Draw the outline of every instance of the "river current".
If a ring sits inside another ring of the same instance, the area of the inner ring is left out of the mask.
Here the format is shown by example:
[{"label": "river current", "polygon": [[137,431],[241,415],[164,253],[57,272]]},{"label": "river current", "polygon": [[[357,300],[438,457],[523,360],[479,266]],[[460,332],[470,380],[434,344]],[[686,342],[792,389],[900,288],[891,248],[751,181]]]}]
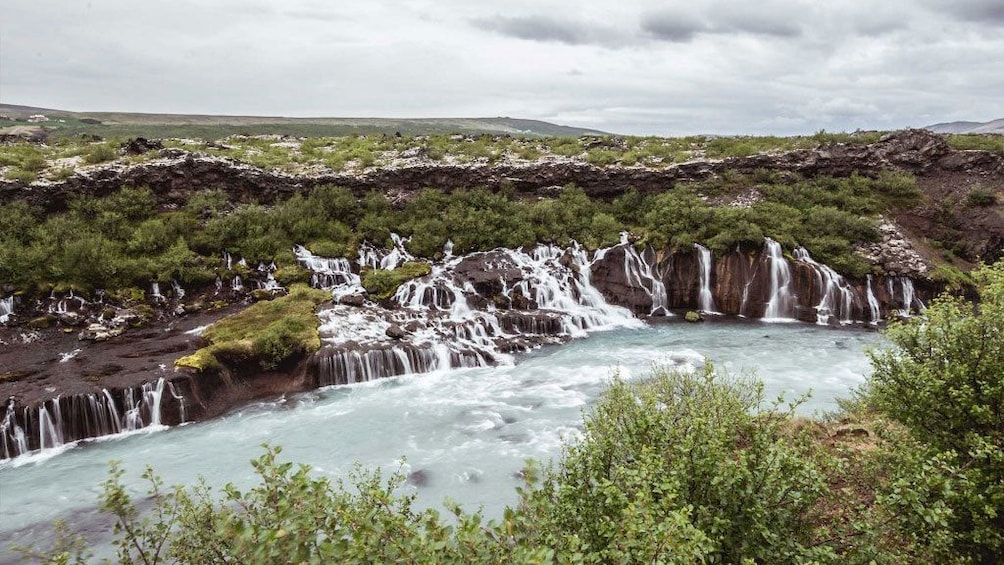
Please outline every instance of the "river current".
[{"label": "river current", "polygon": [[419,505],[439,507],[447,495],[471,511],[482,506],[487,517],[499,517],[505,506],[515,502],[518,474],[527,458],[547,461],[560,455],[564,441],[574,441],[584,413],[615,374],[628,379],[643,378],[655,363],[689,370],[708,360],[732,372],[754,371],[764,381],[768,400],[782,393],[790,400],[811,391],[811,398],[799,408],[803,414],[821,414],[836,408],[836,400],[864,381],[870,369],[865,350],[880,339],[876,332],[858,329],[714,319],[704,324],[684,324],[677,319],[664,323],[597,333],[562,346],[546,346],[519,357],[515,365],[447,370],[324,389],[253,404],[216,420],[85,442],[0,463],[0,563],[11,562],[7,544],[46,538],[57,518],[93,534],[109,527],[97,514],[96,503],[111,460],[121,460],[131,492],[141,497],[147,487],[138,476],[148,464],[169,484],[193,484],[200,476],[217,489],[228,481],[245,488],[256,481],[249,461],[261,454],[263,442],[283,447],[282,458],[311,465],[318,474],[342,478],[356,462],[422,476],[416,488]]}]

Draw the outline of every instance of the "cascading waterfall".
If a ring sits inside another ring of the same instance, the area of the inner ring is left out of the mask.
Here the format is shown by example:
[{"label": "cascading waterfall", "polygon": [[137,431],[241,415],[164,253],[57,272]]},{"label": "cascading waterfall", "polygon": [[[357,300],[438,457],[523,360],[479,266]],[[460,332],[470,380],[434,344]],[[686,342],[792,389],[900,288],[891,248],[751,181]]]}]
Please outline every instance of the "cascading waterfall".
[{"label": "cascading waterfall", "polygon": [[[161,402],[165,386],[170,386],[163,377],[156,382],[113,392],[104,388],[100,393],[81,394],[50,399],[34,407],[18,407],[13,399],[9,400],[4,417],[0,421],[0,457],[13,458],[36,450],[56,448],[75,441],[161,426]],[[171,387],[171,392],[177,400],[182,398]],[[182,401],[182,422],[184,417]]]},{"label": "cascading waterfall", "polygon": [[795,259],[811,266],[816,275],[816,279],[821,289],[821,296],[820,301],[815,307],[817,315],[817,324],[828,325],[834,318],[841,324],[848,324],[853,323],[854,292],[846,282],[844,278],[828,266],[817,262],[812,259],[808,251],[801,247],[794,249]]},{"label": "cascading waterfall", "polygon": [[866,297],[869,308],[870,316],[869,323],[872,325],[877,325],[881,320],[880,305],[873,291],[872,284],[872,275],[868,274],[866,278]]},{"label": "cascading waterfall", "polygon": [[[915,310],[918,313],[922,313],[927,309],[922,300],[916,297],[915,287],[912,280],[908,277],[897,277],[886,279],[887,289],[891,301],[896,302],[902,307],[897,310],[900,317],[910,317]],[[896,290],[897,284],[899,288],[898,299]]]},{"label": "cascading waterfall", "polygon": [[699,274],[699,285],[698,302],[700,311],[707,313],[714,314],[718,313],[711,288],[712,262],[712,256],[709,249],[699,244],[694,243],[694,247],[698,254]]},{"label": "cascading waterfall", "polygon": [[[449,369],[513,363],[510,352],[580,336],[591,330],[642,324],[625,309],[609,305],[590,281],[590,263],[586,252],[577,245],[567,249],[541,245],[528,250],[498,249],[492,252],[455,257],[449,244],[444,250],[444,260],[433,266],[431,274],[402,283],[391,300],[400,307],[391,311],[375,305],[363,307],[336,306],[320,314],[323,349],[314,356],[313,371],[320,385],[353,383],[392,376]],[[479,310],[470,306],[472,300],[484,305],[488,297],[481,296],[470,281],[461,280],[456,274],[457,266],[466,261],[478,262],[478,270],[507,272],[519,280],[500,279],[503,298],[513,305],[519,296],[536,306],[532,311],[500,310],[492,303]],[[358,275],[352,274],[344,260],[319,258],[298,247],[296,252],[302,266],[319,276],[314,281],[335,283],[329,286],[335,295],[361,291]],[[405,239],[393,238],[398,248],[386,255],[365,245],[360,252],[360,267],[391,269],[412,258],[404,247]]]},{"label": "cascading waterfall", "polygon": [[14,295],[6,298],[0,299],[0,324],[6,324],[10,318],[14,311]]},{"label": "cascading waterfall", "polygon": [[771,284],[770,291],[770,297],[762,320],[770,322],[785,321],[794,321],[794,311],[796,300],[791,288],[792,277],[790,267],[783,255],[781,245],[777,242],[770,238],[766,238],[765,246],[769,263]]},{"label": "cascading waterfall", "polygon": [[[624,257],[624,270],[629,284],[642,289],[649,295],[652,301],[652,307],[649,315],[654,315],[673,316],[668,309],[668,295],[666,287],[663,281],[663,275],[656,266],[649,264],[627,240],[626,232],[621,238]],[[599,250],[593,260],[599,261],[607,250]]]}]

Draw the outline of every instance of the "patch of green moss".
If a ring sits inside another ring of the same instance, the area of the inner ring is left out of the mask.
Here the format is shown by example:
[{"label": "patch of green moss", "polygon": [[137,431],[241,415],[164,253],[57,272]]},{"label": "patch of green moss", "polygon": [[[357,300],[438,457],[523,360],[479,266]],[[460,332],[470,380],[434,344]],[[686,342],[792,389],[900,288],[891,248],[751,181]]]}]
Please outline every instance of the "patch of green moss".
[{"label": "patch of green moss", "polygon": [[180,358],[174,363],[178,366],[192,368],[202,371],[228,364],[255,360],[263,370],[273,370],[294,355],[310,353],[320,348],[320,340],[317,328],[319,324],[315,311],[316,306],[330,299],[330,293],[295,284],[287,295],[273,300],[259,302],[236,314],[224,318],[206,329],[202,335],[209,345],[188,356]]},{"label": "patch of green moss", "polygon": [[392,270],[374,269],[364,269],[361,274],[362,284],[366,291],[380,299],[386,299],[393,295],[401,284],[418,277],[427,275],[431,273],[431,267],[428,263],[420,262],[408,262]]}]

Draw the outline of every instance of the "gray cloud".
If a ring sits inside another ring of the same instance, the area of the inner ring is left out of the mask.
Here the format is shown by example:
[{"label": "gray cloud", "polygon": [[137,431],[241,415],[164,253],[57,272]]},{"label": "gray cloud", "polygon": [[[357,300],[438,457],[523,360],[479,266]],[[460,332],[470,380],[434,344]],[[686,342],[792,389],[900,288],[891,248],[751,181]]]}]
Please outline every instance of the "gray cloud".
[{"label": "gray cloud", "polygon": [[708,31],[707,25],[696,19],[684,14],[672,12],[647,13],[641,17],[640,24],[641,29],[650,36],[659,40],[673,42],[686,42],[691,40],[699,33]]},{"label": "gray cloud", "polygon": [[0,102],[77,110],[308,116],[404,117],[508,115],[544,119],[627,134],[756,133],[791,134],[825,130],[884,129],[962,119],[986,121],[1004,116],[1004,78],[999,55],[1004,49],[999,1],[897,0],[843,0],[829,3],[799,0],[694,0],[669,11],[665,0],[622,0],[615,4],[590,0],[511,0],[502,14],[497,4],[452,0],[375,0],[339,4],[337,10],[322,0],[287,0],[280,5],[264,0],[227,0],[136,3],[132,0],[66,3],[55,0],[5,0],[0,29]]},{"label": "gray cloud", "polygon": [[544,42],[556,42],[571,45],[598,44],[610,44],[617,43],[617,35],[610,30],[587,23],[541,15],[509,17],[496,15],[492,17],[477,18],[472,21],[476,27],[503,35],[519,39]]},{"label": "gray cloud", "polygon": [[999,0],[929,0],[927,3],[943,13],[952,17],[965,21],[995,25],[1004,25],[1004,3]]}]

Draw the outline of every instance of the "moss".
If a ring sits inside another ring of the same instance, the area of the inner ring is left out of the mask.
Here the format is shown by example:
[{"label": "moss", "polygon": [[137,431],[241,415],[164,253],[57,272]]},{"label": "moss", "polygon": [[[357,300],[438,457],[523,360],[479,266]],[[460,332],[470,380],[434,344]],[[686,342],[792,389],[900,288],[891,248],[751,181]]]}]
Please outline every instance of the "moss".
[{"label": "moss", "polygon": [[299,283],[306,284],[310,282],[311,276],[310,272],[296,265],[290,265],[278,268],[274,274],[276,280],[281,286],[286,287]]},{"label": "moss", "polygon": [[371,269],[364,269],[362,273],[362,284],[368,293],[380,299],[386,299],[393,295],[401,284],[418,277],[427,275],[431,273],[431,267],[428,263],[420,262],[407,262],[393,270]]},{"label": "moss", "polygon": [[703,317],[697,312],[693,311],[688,311],[685,315],[685,320],[688,322],[694,323],[702,321]]},{"label": "moss", "polygon": [[316,306],[330,299],[330,293],[300,285],[293,285],[288,295],[268,301],[259,302],[236,314],[226,317],[206,329],[202,335],[209,345],[188,356],[178,359],[175,364],[181,367],[189,367],[200,371],[254,360],[264,370],[273,370],[294,355],[310,353],[320,348],[320,339],[317,329],[319,322],[315,313]]}]

